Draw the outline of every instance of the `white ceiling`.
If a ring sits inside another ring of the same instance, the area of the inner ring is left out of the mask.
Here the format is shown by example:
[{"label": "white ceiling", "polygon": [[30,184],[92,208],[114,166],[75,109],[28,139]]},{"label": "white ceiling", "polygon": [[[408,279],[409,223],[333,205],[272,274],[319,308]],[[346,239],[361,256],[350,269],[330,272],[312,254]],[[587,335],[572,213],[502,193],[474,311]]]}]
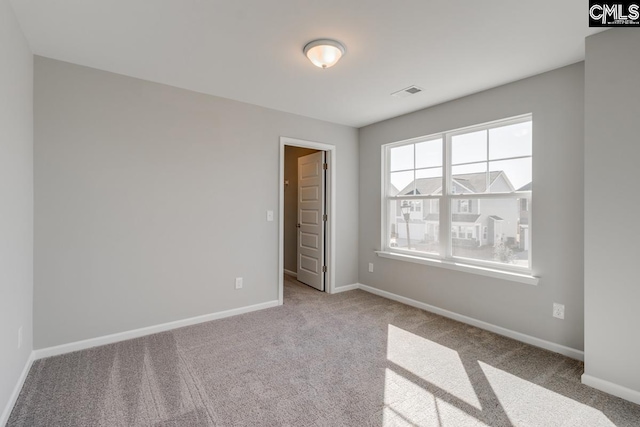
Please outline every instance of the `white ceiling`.
[{"label": "white ceiling", "polygon": [[[447,0],[117,0],[12,0],[13,6],[34,54],[333,122],[359,127],[579,61],[584,59],[584,37],[595,32],[587,26],[587,3],[583,0]],[[348,52],[335,67],[325,70],[314,67],[302,54],[303,45],[315,38],[334,38],[345,44]],[[390,97],[391,93],[411,85],[421,86],[425,91],[407,98]]]}]

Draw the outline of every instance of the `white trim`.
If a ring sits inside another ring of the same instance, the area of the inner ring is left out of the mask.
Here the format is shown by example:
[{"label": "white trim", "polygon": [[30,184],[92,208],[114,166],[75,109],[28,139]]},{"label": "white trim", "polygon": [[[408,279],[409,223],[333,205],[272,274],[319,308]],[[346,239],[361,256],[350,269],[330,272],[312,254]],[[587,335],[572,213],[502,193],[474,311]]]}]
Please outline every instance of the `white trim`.
[{"label": "white trim", "polygon": [[32,351],[26,361],[22,372],[10,396],[9,400],[6,405],[0,417],[0,426],[3,426],[7,423],[11,413],[17,400],[21,390],[27,377],[29,371],[35,359],[34,351]]},{"label": "white trim", "polygon": [[365,285],[359,283],[359,289],[389,299],[396,301],[430,312],[464,323],[501,335],[538,347],[564,355],[568,357],[582,361],[584,360],[584,352],[579,350],[568,347],[538,338],[525,334],[511,330],[460,314],[443,309],[418,301],[382,290]]},{"label": "white trim", "polygon": [[292,270],[283,269],[284,274],[291,276],[295,278],[297,278],[297,272],[291,271]]},{"label": "white trim", "polygon": [[275,300],[267,302],[209,314],[194,317],[142,328],[117,333],[84,340],[41,349],[33,350],[35,360],[47,357],[55,356],[99,346],[105,345],[162,332],[206,322],[278,306],[278,301]]},{"label": "white trim", "polygon": [[385,251],[376,251],[376,254],[380,257],[396,260],[438,267],[475,274],[521,283],[532,285],[538,285],[540,278],[538,277],[520,273],[467,264],[440,259],[433,259],[417,256],[408,255]]},{"label": "white trim", "polygon": [[640,405],[640,391],[635,390],[586,374],[581,375],[581,382],[586,385],[607,393],[621,398]]},{"label": "white trim", "polygon": [[360,288],[360,284],[358,283],[354,283],[356,284],[345,285],[337,287],[335,287],[333,293],[339,293],[347,291],[355,290]]},{"label": "white trim", "polygon": [[279,170],[279,179],[278,183],[279,193],[279,202],[278,206],[279,210],[279,228],[278,233],[279,237],[278,260],[278,301],[281,306],[283,304],[284,288],[283,274],[284,270],[284,174],[285,146],[291,146],[314,149],[328,152],[327,161],[329,165],[329,174],[328,178],[329,182],[327,187],[329,195],[326,201],[329,206],[329,212],[327,224],[328,230],[328,243],[327,247],[328,253],[328,276],[325,285],[326,292],[330,294],[334,293],[336,262],[336,249],[335,251],[336,239],[336,195],[337,175],[336,171],[337,159],[337,147],[334,145],[280,136],[280,143]]}]

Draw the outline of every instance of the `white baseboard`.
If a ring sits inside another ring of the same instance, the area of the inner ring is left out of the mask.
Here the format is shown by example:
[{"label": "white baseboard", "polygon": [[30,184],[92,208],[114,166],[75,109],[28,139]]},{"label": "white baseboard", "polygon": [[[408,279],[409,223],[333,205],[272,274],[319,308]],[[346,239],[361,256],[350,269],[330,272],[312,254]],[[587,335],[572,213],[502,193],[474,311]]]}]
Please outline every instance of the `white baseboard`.
[{"label": "white baseboard", "polygon": [[604,392],[613,395],[640,405],[640,391],[634,390],[587,374],[583,374],[581,378],[582,383],[586,385]]},{"label": "white baseboard", "polygon": [[334,288],[332,293],[334,294],[352,290],[359,289],[361,285],[358,283],[354,283],[356,284],[345,285],[338,287]]},{"label": "white baseboard", "polygon": [[297,278],[297,272],[291,271],[292,270],[283,269],[284,274],[291,276],[295,278]]},{"label": "white baseboard", "polygon": [[152,326],[122,332],[75,342],[41,349],[34,350],[34,360],[68,353],[81,350],[131,339],[188,326],[237,315],[251,312],[274,307],[279,305],[278,301],[274,300],[254,305],[208,314],[180,320]]},{"label": "white baseboard", "polygon": [[13,390],[9,400],[6,405],[0,417],[0,426],[5,426],[8,421],[9,417],[11,413],[26,379],[29,371],[35,359],[33,350],[29,355],[22,372]]},{"label": "white baseboard", "polygon": [[577,360],[584,361],[584,352],[579,350],[568,347],[498,326],[473,318],[453,312],[412,299],[385,291],[365,285],[359,283],[359,289],[427,311],[498,334],[538,347],[552,351]]}]

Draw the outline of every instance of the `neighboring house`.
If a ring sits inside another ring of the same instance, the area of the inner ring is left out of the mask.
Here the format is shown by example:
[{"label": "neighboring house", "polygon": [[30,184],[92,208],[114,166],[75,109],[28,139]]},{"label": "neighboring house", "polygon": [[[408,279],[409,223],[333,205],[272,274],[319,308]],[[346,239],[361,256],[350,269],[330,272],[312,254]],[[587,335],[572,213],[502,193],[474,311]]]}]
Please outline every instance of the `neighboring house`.
[{"label": "neighboring house", "polygon": [[[529,220],[530,200],[522,198],[524,199],[520,199],[520,212],[518,228],[519,234],[519,248],[525,251],[529,250],[530,243],[529,224]],[[518,191],[532,191],[532,184],[531,182],[518,189]]]},{"label": "neighboring house", "polygon": [[[402,216],[399,203],[391,203],[390,205],[389,218],[395,219]],[[397,237],[397,232],[396,227],[397,223],[392,221],[391,225],[390,234],[391,232],[390,241],[390,246],[394,247],[398,245],[396,241]],[[392,184],[389,184],[389,195],[393,197],[398,195],[400,191]]]},{"label": "neighboring house", "polygon": [[[469,199],[459,199],[454,202],[452,208],[452,240],[458,246],[478,247],[495,244],[502,241],[511,246],[517,246],[522,250],[528,250],[528,216],[529,204],[527,199],[520,199],[519,202],[495,199],[474,199],[473,194],[489,192],[513,192],[515,189],[503,171],[493,171],[488,174],[482,173],[461,174],[452,176],[452,194],[469,194]],[[439,200],[411,200],[411,210],[409,229],[412,241],[420,241],[427,243],[439,241]],[[434,195],[441,194],[442,178],[417,178],[397,194],[399,195]],[[401,200],[391,207],[390,215],[398,223],[397,238],[406,239],[406,226],[400,210]],[[518,190],[526,190],[525,186]]]}]

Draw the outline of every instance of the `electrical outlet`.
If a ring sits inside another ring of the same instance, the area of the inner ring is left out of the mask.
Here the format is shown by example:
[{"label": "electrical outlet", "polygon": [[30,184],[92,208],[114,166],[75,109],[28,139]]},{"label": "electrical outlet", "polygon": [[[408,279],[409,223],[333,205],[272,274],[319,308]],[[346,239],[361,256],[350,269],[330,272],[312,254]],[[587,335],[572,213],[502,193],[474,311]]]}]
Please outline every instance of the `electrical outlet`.
[{"label": "electrical outlet", "polygon": [[553,316],[560,319],[564,319],[565,310],[565,306],[562,304],[557,303],[553,303]]},{"label": "electrical outlet", "polygon": [[20,349],[22,345],[22,339],[23,341],[22,333],[23,329],[22,326],[18,328],[18,337],[17,348]]},{"label": "electrical outlet", "polygon": [[235,280],[235,289],[241,289],[243,286],[243,278],[241,277],[237,277]]},{"label": "electrical outlet", "polygon": [[369,263],[368,268],[368,270],[371,274],[374,270],[374,265],[373,263]]},{"label": "electrical outlet", "polygon": [[266,214],[266,220],[270,222],[274,220],[274,212],[272,210],[268,210]]}]

